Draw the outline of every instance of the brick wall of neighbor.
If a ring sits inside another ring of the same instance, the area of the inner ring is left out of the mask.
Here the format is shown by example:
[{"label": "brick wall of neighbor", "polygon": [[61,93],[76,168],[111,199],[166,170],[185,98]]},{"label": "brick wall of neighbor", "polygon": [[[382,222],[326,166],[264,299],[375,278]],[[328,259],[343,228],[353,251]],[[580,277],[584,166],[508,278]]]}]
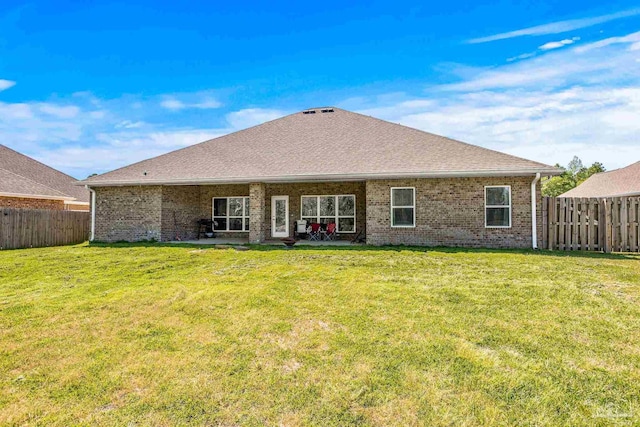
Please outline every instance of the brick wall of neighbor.
[{"label": "brick wall of neighbor", "polygon": [[354,194],[356,198],[356,233],[344,233],[340,235],[340,239],[352,239],[361,229],[364,233],[366,227],[365,192],[365,182],[322,182],[320,183],[266,184],[265,221],[265,232],[266,238],[271,238],[271,200],[272,196],[289,195],[289,224],[290,236],[293,236],[293,232],[294,222],[301,218],[301,195],[339,195]]},{"label": "brick wall of neighbor", "polygon": [[65,210],[82,211],[90,211],[90,206],[85,204],[80,204],[69,203],[65,204]]},{"label": "brick wall of neighbor", "polygon": [[60,200],[41,199],[29,198],[10,197],[0,196],[0,207],[30,209],[41,209],[64,210],[64,201]]},{"label": "brick wall of neighbor", "polygon": [[[366,182],[367,226],[367,243],[374,245],[393,244],[504,248],[531,248],[531,200],[530,187],[533,177],[493,177],[489,178],[375,180]],[[512,227],[507,229],[485,228],[484,205],[484,189],[485,185],[510,185],[512,193]],[[416,228],[392,228],[390,221],[390,187],[416,187]],[[538,239],[541,240],[541,203],[538,203]],[[537,198],[541,200],[539,183]]]},{"label": "brick wall of neighbor", "polygon": [[105,242],[128,241],[161,240],[162,186],[133,186],[129,187],[95,187],[96,195],[95,240]]},{"label": "brick wall of neighbor", "polygon": [[[200,187],[196,186],[162,186],[161,224],[161,241],[186,240],[195,239],[197,236],[197,220],[202,217],[201,213],[200,198]],[[205,218],[210,218],[210,214]]]}]

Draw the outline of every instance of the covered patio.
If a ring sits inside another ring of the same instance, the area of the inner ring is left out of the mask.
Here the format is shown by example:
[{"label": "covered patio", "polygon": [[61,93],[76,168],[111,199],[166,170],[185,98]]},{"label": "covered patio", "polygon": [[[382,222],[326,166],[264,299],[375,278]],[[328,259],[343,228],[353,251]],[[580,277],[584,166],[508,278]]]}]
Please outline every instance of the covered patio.
[{"label": "covered patio", "polygon": [[[197,244],[282,244],[281,238],[296,238],[298,245],[348,245],[356,238],[364,241],[366,224],[365,181],[343,182],[219,184],[191,186],[159,186],[161,236],[158,240],[185,242]],[[309,231],[300,233],[299,224],[304,221]],[[211,233],[215,233],[215,238],[211,239]],[[317,236],[308,236],[314,232]]]}]

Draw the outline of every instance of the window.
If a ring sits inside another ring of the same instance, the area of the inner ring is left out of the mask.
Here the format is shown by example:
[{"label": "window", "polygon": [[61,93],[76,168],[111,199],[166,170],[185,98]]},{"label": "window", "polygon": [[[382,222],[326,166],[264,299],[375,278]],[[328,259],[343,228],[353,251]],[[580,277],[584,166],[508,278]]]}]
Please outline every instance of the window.
[{"label": "window", "polygon": [[485,227],[490,228],[511,228],[511,190],[510,186],[485,186]]},{"label": "window", "polygon": [[336,223],[338,233],[354,233],[356,228],[355,211],[355,195],[324,195],[322,196],[301,196],[301,219],[305,220],[309,223],[315,222],[323,224]]},{"label": "window", "polygon": [[415,227],[415,188],[411,187],[407,187],[405,188],[391,188],[391,227]]},{"label": "window", "polygon": [[215,231],[227,231],[236,232],[249,231],[249,197],[225,197],[217,198],[213,198],[213,220],[218,224],[213,226]]}]

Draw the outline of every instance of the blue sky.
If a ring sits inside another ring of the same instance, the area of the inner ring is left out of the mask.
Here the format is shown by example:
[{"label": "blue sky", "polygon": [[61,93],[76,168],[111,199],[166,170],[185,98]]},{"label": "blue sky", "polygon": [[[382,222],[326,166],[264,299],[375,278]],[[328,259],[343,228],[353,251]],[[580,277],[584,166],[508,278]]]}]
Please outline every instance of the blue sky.
[{"label": "blue sky", "polygon": [[77,177],[102,172],[309,107],[334,105],[547,163],[566,163],[576,154],[586,163],[601,160],[609,170],[640,160],[640,6],[632,1],[580,2],[501,1],[464,4],[457,2],[329,2],[208,2],[188,6],[176,1],[110,2],[17,2],[4,0],[0,5],[0,142]]}]

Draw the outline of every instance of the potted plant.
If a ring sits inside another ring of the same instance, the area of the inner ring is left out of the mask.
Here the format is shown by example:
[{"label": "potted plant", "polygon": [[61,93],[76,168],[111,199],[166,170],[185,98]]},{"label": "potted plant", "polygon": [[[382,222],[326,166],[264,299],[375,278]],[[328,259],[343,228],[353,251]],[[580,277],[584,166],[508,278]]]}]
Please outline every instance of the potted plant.
[{"label": "potted plant", "polygon": [[286,237],[288,238],[282,238],[281,240],[285,245],[288,248],[290,248],[294,246],[296,242],[296,240],[290,237]]}]

